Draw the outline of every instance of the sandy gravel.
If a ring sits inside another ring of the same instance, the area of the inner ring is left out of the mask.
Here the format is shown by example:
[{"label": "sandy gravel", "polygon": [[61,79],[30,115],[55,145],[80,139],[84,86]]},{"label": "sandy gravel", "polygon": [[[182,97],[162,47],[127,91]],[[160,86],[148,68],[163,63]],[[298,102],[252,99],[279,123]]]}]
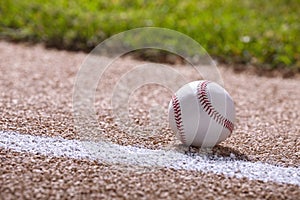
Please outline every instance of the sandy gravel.
[{"label": "sandy gravel", "polygon": [[[138,169],[126,166],[115,166],[104,163],[100,165],[95,162],[53,158],[16,153],[1,149],[0,188],[1,198],[8,197],[16,198],[20,195],[27,198],[36,197],[64,197],[68,195],[73,195],[79,198],[86,194],[92,197],[140,197],[144,196],[154,198],[179,197],[191,199],[198,196],[212,198],[218,196],[230,199],[239,197],[281,199],[295,199],[300,196],[300,190],[297,186],[229,178],[219,175],[182,171],[174,171],[166,169]],[[26,46],[22,44],[14,44],[0,41],[0,130],[7,130],[36,135],[59,136],[69,139],[76,139],[81,138],[75,128],[72,110],[72,102],[73,86],[76,74],[87,54],[43,49],[42,45]],[[300,101],[299,78],[290,79],[259,77],[250,73],[235,73],[230,68],[222,66],[220,69],[226,88],[235,101],[237,117],[236,127],[232,136],[212,150],[215,154],[227,156],[231,153],[251,162],[260,161],[278,165],[300,167]],[[112,70],[107,72],[106,78],[99,85],[103,90],[97,90],[95,107],[97,112],[99,126],[104,132],[104,138],[117,144],[139,146],[153,149],[172,148],[178,143],[166,123],[166,110],[171,94],[167,89],[155,85],[145,86],[136,91],[132,96],[130,103],[131,115],[138,127],[146,127],[149,123],[149,105],[156,103],[161,105],[165,108],[161,122],[158,127],[158,133],[146,137],[136,134],[128,134],[129,130],[116,126],[107,95],[123,72],[143,63],[126,57],[113,62]],[[180,65],[173,67],[192,80],[200,78],[191,71]]]},{"label": "sandy gravel", "polygon": [[101,198],[134,199],[140,198],[155,199],[161,198],[166,199],[193,199],[197,198],[206,199],[214,199],[221,196],[223,199],[242,198],[273,199],[296,199],[300,194],[299,187],[292,185],[280,185],[272,183],[264,183],[260,181],[250,181],[246,179],[238,179],[225,177],[221,175],[173,170],[166,169],[140,168],[132,166],[126,166],[103,164],[87,161],[80,161],[68,159],[62,159],[24,154],[14,153],[7,151],[1,149],[0,156],[2,161],[0,165],[2,173],[0,177],[1,187],[1,193],[0,198],[16,198],[20,197],[29,199],[36,198],[71,198],[76,197],[76,199],[88,198],[95,199]]}]

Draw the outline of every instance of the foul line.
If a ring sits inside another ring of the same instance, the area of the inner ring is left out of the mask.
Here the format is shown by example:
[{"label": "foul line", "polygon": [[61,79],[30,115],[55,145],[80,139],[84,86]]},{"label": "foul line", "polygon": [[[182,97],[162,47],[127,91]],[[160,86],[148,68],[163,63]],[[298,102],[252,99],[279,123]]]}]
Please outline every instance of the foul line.
[{"label": "foul line", "polygon": [[259,162],[251,162],[243,161],[231,158],[217,157],[212,158],[205,155],[188,155],[171,150],[153,150],[129,146],[125,146],[104,142],[93,142],[74,140],[69,140],[58,137],[50,137],[36,136],[5,131],[0,131],[0,148],[7,149],[18,152],[25,152],[57,157],[66,157],[76,159],[84,159],[95,160],[106,163],[136,165],[148,167],[163,167],[175,169],[179,169],[199,171],[206,173],[208,172],[218,174],[222,174],[226,176],[240,178],[247,178],[250,180],[260,180],[266,182],[271,181],[277,183],[291,184],[300,186],[300,168],[294,167],[289,167],[275,166],[270,164]]}]

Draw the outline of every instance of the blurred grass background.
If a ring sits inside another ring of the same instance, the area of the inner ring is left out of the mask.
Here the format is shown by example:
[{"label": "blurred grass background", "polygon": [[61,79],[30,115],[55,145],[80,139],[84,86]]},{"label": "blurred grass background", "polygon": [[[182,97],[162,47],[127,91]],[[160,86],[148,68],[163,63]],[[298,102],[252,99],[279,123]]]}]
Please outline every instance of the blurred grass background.
[{"label": "blurred grass background", "polygon": [[275,0],[271,1],[251,0],[192,0],[188,1],[172,0],[149,1],[145,0],[93,0],[89,1],[81,0],[32,0],[28,1],[20,0],[5,0],[0,2],[0,38],[16,41],[42,42],[49,46],[64,49],[89,51],[102,41],[117,33],[134,28],[146,26],[155,26],[173,29],[188,35],[197,41],[214,57],[222,62],[240,64],[251,64],[263,69],[287,69],[300,72],[300,22],[299,18],[300,4],[299,0]]}]

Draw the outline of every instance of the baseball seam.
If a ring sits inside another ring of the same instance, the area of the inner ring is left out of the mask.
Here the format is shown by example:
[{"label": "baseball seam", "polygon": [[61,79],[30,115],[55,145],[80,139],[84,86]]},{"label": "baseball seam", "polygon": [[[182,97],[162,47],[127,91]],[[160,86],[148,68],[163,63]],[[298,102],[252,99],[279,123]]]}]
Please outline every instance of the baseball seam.
[{"label": "baseball seam", "polygon": [[179,131],[179,135],[182,142],[185,143],[186,143],[186,139],[185,137],[183,123],[182,119],[182,115],[181,111],[180,104],[178,97],[177,98],[176,93],[172,98],[172,104],[174,112],[174,117],[177,129]]},{"label": "baseball seam", "polygon": [[209,81],[205,81],[201,83],[200,82],[197,88],[197,94],[200,104],[205,112],[218,123],[229,130],[231,134],[233,130],[234,129],[234,125],[231,121],[227,119],[223,116],[217,111],[215,109],[208,98],[207,91],[206,92],[207,85],[211,82]]}]

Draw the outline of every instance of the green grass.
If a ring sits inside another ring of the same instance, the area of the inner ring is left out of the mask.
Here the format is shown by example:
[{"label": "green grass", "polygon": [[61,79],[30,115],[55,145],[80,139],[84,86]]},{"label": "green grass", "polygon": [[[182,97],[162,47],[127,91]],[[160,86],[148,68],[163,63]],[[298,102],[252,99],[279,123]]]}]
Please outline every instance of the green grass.
[{"label": "green grass", "polygon": [[296,0],[275,0],[271,1],[251,0],[193,0],[189,1],[171,0],[152,1],[140,0],[120,0],[100,1],[94,0],[90,1],[80,0],[75,1],[61,0],[33,0],[29,1],[17,0],[6,0],[0,2],[0,37],[17,41],[43,42],[50,46],[67,49],[88,51],[105,39],[115,34],[129,29],[146,26],[155,26],[169,28],[184,33],[198,41],[210,54],[225,62],[234,63],[250,63],[263,68],[269,69],[282,68],[291,69],[300,71],[300,22],[299,18],[300,2]]}]

